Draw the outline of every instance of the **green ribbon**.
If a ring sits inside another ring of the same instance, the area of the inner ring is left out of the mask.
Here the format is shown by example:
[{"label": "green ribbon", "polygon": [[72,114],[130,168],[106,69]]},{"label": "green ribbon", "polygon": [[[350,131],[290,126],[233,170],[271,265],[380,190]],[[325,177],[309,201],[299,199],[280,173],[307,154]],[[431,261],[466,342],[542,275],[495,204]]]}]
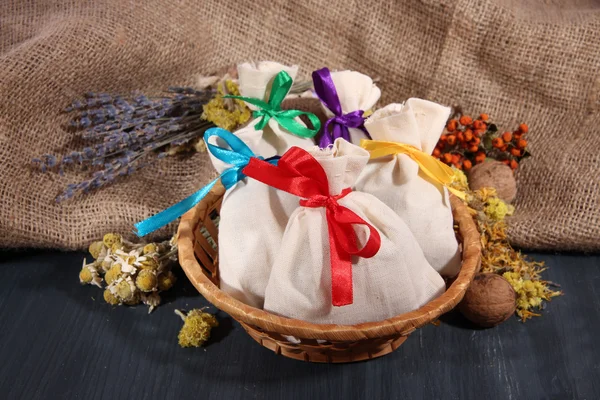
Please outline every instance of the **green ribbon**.
[{"label": "green ribbon", "polygon": [[[253,118],[262,118],[255,126],[255,130],[262,130],[272,118],[283,128],[294,135],[305,138],[312,138],[318,133],[321,127],[321,122],[315,114],[298,110],[281,110],[281,105],[287,94],[291,88],[293,81],[289,74],[284,71],[280,71],[275,77],[272,85],[268,103],[259,99],[247,97],[227,95],[222,97],[242,100],[247,103],[260,108],[253,112]],[[294,120],[295,118],[302,115],[306,115],[314,128],[310,129]]]}]

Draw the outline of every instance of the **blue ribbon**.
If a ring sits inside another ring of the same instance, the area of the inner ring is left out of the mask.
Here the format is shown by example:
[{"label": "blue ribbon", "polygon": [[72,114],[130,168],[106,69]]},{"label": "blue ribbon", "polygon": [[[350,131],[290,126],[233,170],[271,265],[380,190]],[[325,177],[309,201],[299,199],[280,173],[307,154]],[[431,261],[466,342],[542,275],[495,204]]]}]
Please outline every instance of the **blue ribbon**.
[{"label": "blue ribbon", "polygon": [[[263,157],[256,156],[248,146],[234,134],[224,129],[218,128],[210,128],[205,132],[204,137],[208,150],[216,158],[233,166],[222,172],[220,176],[187,198],[155,215],[135,224],[136,231],[136,235],[142,237],[172,222],[187,212],[200,202],[210,191],[216,183],[220,180],[225,189],[231,188],[238,182],[247,176],[241,172],[248,164],[253,156],[264,161]],[[224,140],[230,149],[223,148],[209,143],[208,139],[214,135]],[[276,156],[265,160],[271,164],[276,165],[280,157]]]}]

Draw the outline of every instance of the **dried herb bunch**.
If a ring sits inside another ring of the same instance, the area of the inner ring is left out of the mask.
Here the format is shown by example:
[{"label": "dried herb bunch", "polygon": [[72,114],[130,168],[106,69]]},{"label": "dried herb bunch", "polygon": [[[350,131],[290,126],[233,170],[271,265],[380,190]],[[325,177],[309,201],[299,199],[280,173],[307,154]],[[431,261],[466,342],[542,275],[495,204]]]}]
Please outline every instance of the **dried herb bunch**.
[{"label": "dried herb bunch", "polygon": [[[218,101],[224,94],[237,93],[237,83],[226,74],[224,78],[210,77],[200,80],[205,87],[200,90],[188,87],[170,87],[165,96],[151,97],[137,92],[130,96],[112,95],[105,93],[87,93],[82,101],[74,101],[65,111],[76,114],[69,127],[80,134],[81,139],[91,142],[89,146],[62,156],[46,154],[32,160],[33,165],[43,172],[53,171],[62,175],[65,169],[77,167],[91,172],[89,179],[67,185],[66,190],[55,198],[57,202],[68,200],[81,193],[86,193],[105,186],[119,177],[127,176],[161,158],[186,151],[206,151],[202,136],[207,129],[216,125],[232,130],[250,119],[250,111],[243,101]],[[224,115],[235,117],[224,118]]]},{"label": "dried herb bunch", "polygon": [[516,314],[524,321],[534,316],[541,316],[531,310],[544,308],[544,301],[548,301],[552,298],[561,295],[561,291],[551,289],[559,285],[542,279],[540,274],[546,269],[544,263],[529,260],[527,256],[512,248],[507,238],[505,217],[511,215],[514,211],[514,207],[501,200],[493,188],[484,188],[472,191],[469,187],[466,175],[461,171],[455,168],[455,177],[454,188],[467,192],[467,200],[469,208],[475,220],[481,235],[482,253],[481,272],[501,275],[508,280],[517,294]]},{"label": "dried herb bunch", "polygon": [[527,141],[524,137],[528,131],[528,126],[523,123],[513,132],[499,133],[497,126],[490,121],[488,114],[482,114],[476,119],[457,111],[447,122],[446,128],[435,149],[433,155],[447,164],[466,171],[470,170],[473,165],[482,163],[488,158],[500,161],[515,170],[522,159],[531,155],[527,150]]},{"label": "dried herb bunch", "polygon": [[85,259],[79,275],[80,283],[94,285],[103,288],[103,282],[107,285],[104,292],[104,300],[111,305],[134,305],[143,303],[149,306],[149,313],[162,302],[159,293],[169,289],[174,285],[176,278],[171,269],[177,262],[177,247],[175,238],[161,243],[135,244],[124,239],[119,234],[109,233],[103,236],[103,240],[92,243],[89,247],[89,251],[95,261],[88,263]]}]

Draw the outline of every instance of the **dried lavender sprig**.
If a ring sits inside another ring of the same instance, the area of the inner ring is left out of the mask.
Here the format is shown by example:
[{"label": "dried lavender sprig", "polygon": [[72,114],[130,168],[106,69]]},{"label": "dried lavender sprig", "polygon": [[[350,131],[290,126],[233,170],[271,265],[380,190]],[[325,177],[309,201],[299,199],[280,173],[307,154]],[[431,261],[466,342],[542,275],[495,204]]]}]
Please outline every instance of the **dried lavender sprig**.
[{"label": "dried lavender sprig", "polygon": [[[54,171],[62,174],[65,168],[71,165],[77,165],[90,168],[92,173],[90,178],[81,182],[68,185],[64,192],[56,198],[57,202],[69,199],[80,193],[86,193],[105,186],[119,177],[129,175],[149,165],[166,156],[165,150],[171,146],[183,145],[203,135],[204,131],[215,125],[201,118],[204,104],[211,100],[215,93],[214,89],[199,90],[183,87],[173,87],[168,90],[169,94],[161,97],[150,97],[136,91],[129,96],[113,95],[105,93],[86,93],[83,100],[77,100],[64,110],[68,112],[77,112],[77,116],[70,123],[71,127],[81,130],[80,137],[85,140],[92,140],[97,143],[84,147],[81,151],[74,151],[59,158],[48,153],[31,161],[41,172]],[[159,157],[150,157],[155,153]]]}]

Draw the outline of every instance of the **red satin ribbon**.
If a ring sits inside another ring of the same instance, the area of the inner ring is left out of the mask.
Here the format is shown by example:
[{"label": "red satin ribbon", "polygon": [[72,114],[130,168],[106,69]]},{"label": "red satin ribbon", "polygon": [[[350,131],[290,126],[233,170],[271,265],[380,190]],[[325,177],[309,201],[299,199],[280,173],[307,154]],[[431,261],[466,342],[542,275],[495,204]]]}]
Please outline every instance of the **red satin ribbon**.
[{"label": "red satin ribbon", "polygon": [[[332,196],[329,192],[329,188],[327,176],[321,165],[306,151],[297,147],[293,147],[286,152],[275,166],[257,158],[251,158],[249,163],[243,170],[244,174],[268,185],[303,198],[300,202],[301,206],[314,208],[325,207],[328,226],[332,283],[332,305],[341,306],[352,304],[353,300],[352,266],[351,259],[352,255],[368,258],[373,257],[379,250],[381,243],[380,235],[376,229],[351,210],[339,204],[338,200],[351,193],[351,188],[346,188],[338,195]],[[365,225],[371,233],[363,249],[358,249],[356,233],[352,225]]]}]

